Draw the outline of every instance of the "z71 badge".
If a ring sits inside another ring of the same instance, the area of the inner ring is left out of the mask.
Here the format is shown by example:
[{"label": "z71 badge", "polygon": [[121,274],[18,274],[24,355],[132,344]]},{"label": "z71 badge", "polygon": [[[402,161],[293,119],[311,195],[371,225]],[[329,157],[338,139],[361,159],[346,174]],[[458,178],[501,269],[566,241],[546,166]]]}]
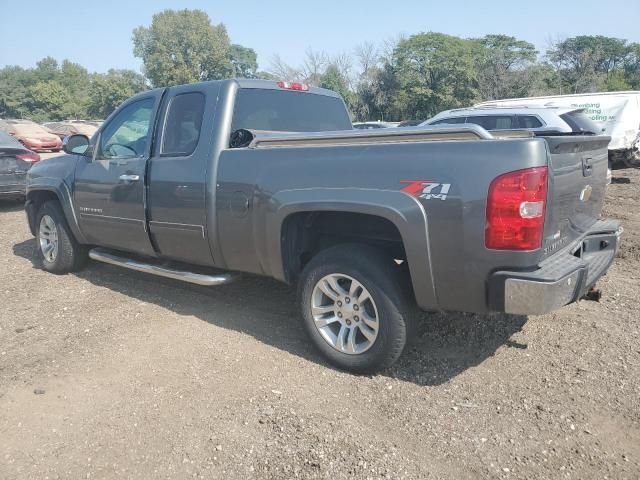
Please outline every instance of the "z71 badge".
[{"label": "z71 badge", "polygon": [[408,184],[401,190],[404,192],[417,198],[421,198],[426,200],[435,199],[446,200],[448,194],[451,186],[449,183],[440,183],[429,180],[402,180],[401,183]]}]

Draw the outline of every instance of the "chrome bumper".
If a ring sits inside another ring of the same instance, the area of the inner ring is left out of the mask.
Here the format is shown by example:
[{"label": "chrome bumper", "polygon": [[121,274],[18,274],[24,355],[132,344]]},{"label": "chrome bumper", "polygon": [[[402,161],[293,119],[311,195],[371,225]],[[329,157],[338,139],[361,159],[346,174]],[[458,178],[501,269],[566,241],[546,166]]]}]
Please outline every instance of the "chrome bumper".
[{"label": "chrome bumper", "polygon": [[548,313],[583,297],[606,272],[614,260],[619,244],[619,239],[623,230],[618,221],[599,221],[589,230],[578,245],[563,251],[543,261],[536,270],[524,272],[497,271],[489,279],[489,303],[492,310],[511,314],[536,315]]}]

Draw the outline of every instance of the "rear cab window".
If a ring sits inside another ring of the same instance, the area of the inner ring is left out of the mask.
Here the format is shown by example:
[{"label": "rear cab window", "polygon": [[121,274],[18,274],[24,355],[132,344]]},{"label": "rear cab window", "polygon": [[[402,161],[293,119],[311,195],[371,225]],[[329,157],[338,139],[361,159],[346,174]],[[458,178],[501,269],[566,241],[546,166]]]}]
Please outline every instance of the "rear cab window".
[{"label": "rear cab window", "polygon": [[232,125],[232,132],[239,129],[290,132],[304,132],[350,130],[353,128],[347,110],[341,98],[319,94],[284,90],[254,89],[247,88],[239,90],[236,97]]}]

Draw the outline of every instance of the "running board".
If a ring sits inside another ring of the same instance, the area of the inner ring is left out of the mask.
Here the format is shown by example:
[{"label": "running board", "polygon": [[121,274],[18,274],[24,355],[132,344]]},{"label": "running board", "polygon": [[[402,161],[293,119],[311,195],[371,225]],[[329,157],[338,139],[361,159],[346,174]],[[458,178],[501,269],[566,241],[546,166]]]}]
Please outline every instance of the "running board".
[{"label": "running board", "polygon": [[89,251],[89,258],[97,261],[126,268],[137,271],[142,272],[204,286],[216,286],[231,283],[239,277],[239,274],[228,272],[213,275],[196,273],[172,268],[168,266],[161,266],[143,262],[129,258],[123,257],[101,249],[93,249]]}]

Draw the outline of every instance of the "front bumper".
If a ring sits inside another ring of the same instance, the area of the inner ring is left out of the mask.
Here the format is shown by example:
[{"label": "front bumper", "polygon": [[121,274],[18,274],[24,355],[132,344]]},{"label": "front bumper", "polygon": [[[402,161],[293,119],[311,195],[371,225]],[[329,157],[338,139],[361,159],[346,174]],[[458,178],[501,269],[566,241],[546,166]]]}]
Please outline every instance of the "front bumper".
[{"label": "front bumper", "polygon": [[605,274],[615,258],[622,229],[619,222],[611,220],[597,221],[585,235],[579,244],[564,250],[543,261],[536,270],[523,272],[505,271],[498,271],[492,274],[489,280],[489,302],[491,310],[514,314],[535,315],[548,313],[581,298],[591,289],[598,279]]}]

